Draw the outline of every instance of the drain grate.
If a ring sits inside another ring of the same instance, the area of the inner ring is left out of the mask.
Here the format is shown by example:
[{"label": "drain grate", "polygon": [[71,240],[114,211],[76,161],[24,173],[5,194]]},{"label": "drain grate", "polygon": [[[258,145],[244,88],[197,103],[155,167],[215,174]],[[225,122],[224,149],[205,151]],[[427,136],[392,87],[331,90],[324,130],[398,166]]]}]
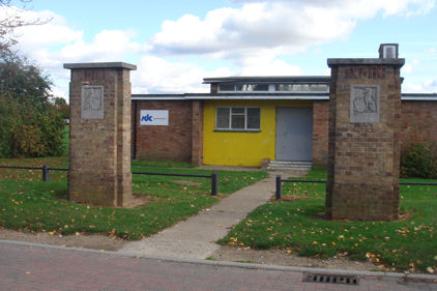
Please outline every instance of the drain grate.
[{"label": "drain grate", "polygon": [[303,278],[303,282],[320,283],[342,284],[349,285],[359,285],[359,280],[357,276],[349,275],[324,274],[306,273]]}]

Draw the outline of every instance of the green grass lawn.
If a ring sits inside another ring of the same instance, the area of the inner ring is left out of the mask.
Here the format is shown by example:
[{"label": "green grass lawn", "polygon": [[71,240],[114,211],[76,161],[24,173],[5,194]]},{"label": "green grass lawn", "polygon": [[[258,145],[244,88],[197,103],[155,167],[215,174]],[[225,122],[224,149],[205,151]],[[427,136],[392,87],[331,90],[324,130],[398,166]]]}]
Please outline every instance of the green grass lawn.
[{"label": "green grass lawn", "polygon": [[[61,172],[50,172],[50,182],[41,182],[41,170],[10,170],[0,169],[0,226],[13,229],[23,230],[53,232],[58,234],[91,233],[100,233],[112,235],[128,239],[139,239],[157,232],[210,206],[226,195],[266,177],[266,173],[261,171],[218,171],[219,177],[219,195],[215,197],[210,196],[210,180],[202,178],[170,177],[133,175],[133,192],[138,196],[144,196],[148,202],[143,206],[130,209],[103,207],[93,207],[68,201],[66,174]],[[188,173],[209,174],[211,171],[192,168],[190,164],[165,162],[144,162],[134,161],[133,166],[133,171],[148,171],[168,173]],[[23,159],[0,160],[0,164],[40,166],[46,164],[52,167],[67,167],[67,157],[57,158]]]},{"label": "green grass lawn", "polygon": [[[336,256],[346,256],[354,260],[369,260],[379,266],[392,270],[409,270],[432,271],[437,272],[437,209],[437,187],[427,186],[401,186],[401,213],[405,216],[402,220],[391,222],[372,222],[328,221],[323,218],[324,210],[325,188],[324,184],[297,184],[285,183],[283,191],[285,197],[282,201],[268,203],[260,207],[253,212],[230,232],[220,243],[238,246],[247,246],[257,249],[281,248],[298,255],[324,258]],[[322,168],[311,171],[308,177],[324,179],[326,174]],[[401,179],[405,181],[425,181],[422,179]]]}]

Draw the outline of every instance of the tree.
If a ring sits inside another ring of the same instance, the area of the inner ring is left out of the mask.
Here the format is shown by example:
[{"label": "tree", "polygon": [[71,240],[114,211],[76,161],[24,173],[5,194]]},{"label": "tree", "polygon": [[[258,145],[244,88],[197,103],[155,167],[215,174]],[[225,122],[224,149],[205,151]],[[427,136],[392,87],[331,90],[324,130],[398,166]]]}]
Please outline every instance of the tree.
[{"label": "tree", "polygon": [[[50,89],[51,83],[48,78],[42,74],[38,67],[32,64],[25,58],[20,56],[11,49],[13,42],[7,35],[15,28],[25,25],[36,24],[32,22],[27,22],[18,16],[0,20],[0,157],[31,156],[29,157],[52,155],[57,155],[63,152],[62,136],[64,125],[62,116],[54,104],[48,102],[51,96]],[[0,9],[5,9],[12,2],[8,0],[0,0]],[[23,0],[20,3],[30,2]]]},{"label": "tree", "polygon": [[[9,51],[11,47],[15,42],[15,40],[9,37],[10,32],[19,27],[31,25],[38,25],[46,23],[51,20],[32,19],[32,20],[23,19],[20,15],[12,15],[8,16],[5,13],[6,17],[0,19],[0,52],[4,53]],[[16,1],[10,0],[0,0],[0,10],[6,11],[5,10],[11,7],[12,3],[16,2],[21,4],[25,9],[25,5],[31,2],[31,0],[20,0]]]},{"label": "tree", "polygon": [[26,156],[33,157],[37,156],[58,155],[62,153],[62,135],[64,127],[63,115],[57,110],[56,105],[49,102],[51,84],[47,77],[42,75],[40,71],[36,66],[29,64],[27,60],[16,56],[12,59],[0,60],[0,157],[9,157]]},{"label": "tree", "polygon": [[59,97],[55,97],[51,100],[54,105],[56,109],[61,115],[64,120],[67,119],[69,119],[69,106],[64,98]]}]

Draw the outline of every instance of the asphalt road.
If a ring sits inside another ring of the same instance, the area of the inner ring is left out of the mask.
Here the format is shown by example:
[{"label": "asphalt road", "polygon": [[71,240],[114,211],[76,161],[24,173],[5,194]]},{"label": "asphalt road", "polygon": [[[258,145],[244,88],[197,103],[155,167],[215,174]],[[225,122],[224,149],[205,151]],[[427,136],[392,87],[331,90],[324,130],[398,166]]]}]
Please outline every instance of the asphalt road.
[{"label": "asphalt road", "polygon": [[360,276],[359,285],[353,286],[340,284],[312,283],[303,282],[303,271],[298,269],[266,267],[246,264],[227,264],[211,262],[191,261],[172,261],[149,258],[135,258],[112,253],[69,249],[44,246],[34,244],[0,241],[0,290],[252,290],[401,290],[437,290],[437,285],[430,282],[406,282],[399,277],[375,275]]}]

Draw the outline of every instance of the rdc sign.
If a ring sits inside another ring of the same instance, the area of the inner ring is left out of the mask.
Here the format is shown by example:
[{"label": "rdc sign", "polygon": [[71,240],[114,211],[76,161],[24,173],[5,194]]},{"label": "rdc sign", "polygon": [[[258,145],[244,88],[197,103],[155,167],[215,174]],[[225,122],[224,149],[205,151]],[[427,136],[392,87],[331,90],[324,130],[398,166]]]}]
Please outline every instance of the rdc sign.
[{"label": "rdc sign", "polygon": [[168,126],[169,122],[169,115],[168,110],[141,110],[140,113],[140,125],[153,126],[153,125],[162,126]]}]

